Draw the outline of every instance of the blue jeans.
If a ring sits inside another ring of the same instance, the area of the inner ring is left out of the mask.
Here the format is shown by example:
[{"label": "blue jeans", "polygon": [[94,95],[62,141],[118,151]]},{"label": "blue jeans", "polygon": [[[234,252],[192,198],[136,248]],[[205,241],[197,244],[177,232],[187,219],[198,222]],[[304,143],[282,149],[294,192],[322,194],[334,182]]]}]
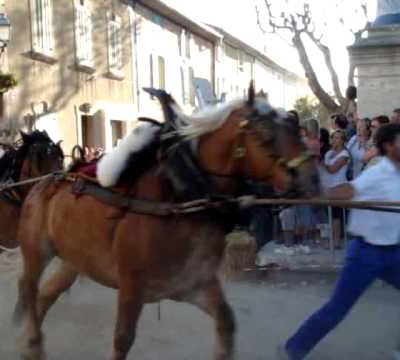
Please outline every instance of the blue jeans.
[{"label": "blue jeans", "polygon": [[302,360],[316,345],[322,339],[341,322],[352,307],[368,287],[373,283],[375,279],[381,279],[400,290],[400,247],[382,247],[370,245],[358,239],[354,239],[350,243],[348,247],[344,266],[330,300],[307,320],[305,321],[297,331],[286,343],[286,350],[291,360]]}]

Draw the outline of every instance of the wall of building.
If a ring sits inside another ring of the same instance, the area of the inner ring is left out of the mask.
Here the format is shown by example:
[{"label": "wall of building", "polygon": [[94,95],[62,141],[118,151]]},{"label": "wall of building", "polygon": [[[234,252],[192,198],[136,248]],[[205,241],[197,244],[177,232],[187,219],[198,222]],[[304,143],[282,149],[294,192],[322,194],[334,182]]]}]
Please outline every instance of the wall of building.
[{"label": "wall of building", "polygon": [[192,112],[196,107],[193,90],[190,83],[191,77],[201,77],[213,82],[213,43],[197,35],[151,10],[143,6],[137,5],[135,9],[137,61],[137,83],[139,94],[139,104],[138,109],[141,114],[157,118],[161,117],[160,107],[156,99],[152,99],[142,88],[152,86],[159,88],[165,88],[187,112]]},{"label": "wall of building", "polygon": [[221,56],[222,58],[217,69],[217,76],[219,80],[219,87],[217,90],[219,97],[223,93],[227,94],[227,99],[244,96],[247,92],[250,80],[254,78],[254,57],[242,50],[223,42],[221,48]]},{"label": "wall of building", "polygon": [[[90,9],[93,29],[93,73],[78,70],[76,66],[75,17],[75,7],[79,0],[52,0],[54,55],[45,61],[32,56],[32,15],[28,6],[28,1],[5,0],[5,8],[13,27],[12,40],[8,48],[9,70],[17,75],[19,86],[7,94],[6,104],[7,110],[1,125],[6,128],[12,122],[16,128],[21,125],[27,127],[37,122],[38,127],[47,128],[53,137],[63,137],[64,147],[67,152],[74,144],[82,142],[81,115],[80,106],[86,103],[92,105],[89,113],[95,121],[99,118],[100,125],[103,129],[103,137],[96,140],[96,144],[109,148],[111,140],[111,120],[119,120],[127,123],[126,128],[130,128],[135,117],[132,76],[130,22],[127,7],[118,1],[107,0],[103,1],[85,0],[85,4]],[[110,9],[114,9],[114,14],[121,18],[121,30],[123,62],[121,79],[108,77],[108,23],[107,16]]]}]

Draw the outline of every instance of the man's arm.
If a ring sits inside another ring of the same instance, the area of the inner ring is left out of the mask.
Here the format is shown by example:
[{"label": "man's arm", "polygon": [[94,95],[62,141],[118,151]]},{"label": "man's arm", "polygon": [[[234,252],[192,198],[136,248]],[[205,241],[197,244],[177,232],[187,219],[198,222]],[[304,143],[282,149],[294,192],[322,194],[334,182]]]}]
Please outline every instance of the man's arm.
[{"label": "man's arm", "polygon": [[348,163],[349,158],[347,157],[342,157],[337,160],[336,160],[334,164],[330,165],[325,165],[325,167],[328,172],[328,173],[333,174],[335,173]]},{"label": "man's arm", "polygon": [[334,200],[349,200],[354,197],[355,191],[354,186],[350,183],[346,183],[337,186],[329,190],[325,195],[326,198]]}]

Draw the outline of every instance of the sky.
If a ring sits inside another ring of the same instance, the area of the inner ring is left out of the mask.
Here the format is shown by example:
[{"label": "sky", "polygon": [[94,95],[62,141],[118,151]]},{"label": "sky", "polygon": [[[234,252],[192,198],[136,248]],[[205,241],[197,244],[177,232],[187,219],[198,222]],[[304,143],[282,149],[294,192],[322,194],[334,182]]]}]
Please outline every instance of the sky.
[{"label": "sky", "polygon": [[[282,66],[303,76],[304,72],[298,60],[297,52],[290,45],[290,40],[287,35],[281,35],[263,34],[257,24],[256,5],[263,6],[264,0],[161,0],[193,19],[221,27],[235,36],[264,52],[273,60]],[[359,9],[360,0],[310,0],[315,19],[321,29],[323,23],[327,23],[323,30],[325,43],[331,48],[334,63],[340,77],[342,88],[346,87],[348,64],[348,54],[345,47],[353,43],[353,35],[345,28],[351,27],[355,30],[363,27],[366,18],[360,14],[355,13],[355,9]],[[324,68],[323,60],[319,53],[311,48],[313,64],[325,87],[331,87],[328,75]],[[280,7],[287,4],[292,7],[301,4],[301,0],[272,0],[273,4],[280,13]],[[369,21],[375,19],[376,9],[376,0],[368,0]],[[346,27],[340,25],[337,20],[340,16],[344,17]],[[339,7],[334,6],[338,1]]]}]

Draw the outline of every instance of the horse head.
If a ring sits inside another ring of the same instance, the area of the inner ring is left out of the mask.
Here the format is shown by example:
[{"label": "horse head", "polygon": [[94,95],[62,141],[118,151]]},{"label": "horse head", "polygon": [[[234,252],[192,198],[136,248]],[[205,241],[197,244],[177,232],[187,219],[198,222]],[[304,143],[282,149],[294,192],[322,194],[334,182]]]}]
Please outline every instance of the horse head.
[{"label": "horse head", "polygon": [[31,133],[25,133],[20,131],[22,142],[22,144],[17,151],[17,157],[21,163],[20,180],[26,179],[26,178],[39,176],[63,169],[64,155],[60,145],[61,141],[54,143],[45,131],[36,130]]},{"label": "horse head", "polygon": [[301,139],[299,127],[290,120],[285,112],[275,109],[269,105],[265,98],[257,97],[251,82],[247,99],[236,100],[220,106],[210,108],[190,116],[183,114],[172,99],[156,92],[152,94],[160,99],[165,115],[166,121],[173,123],[174,130],[170,132],[169,136],[179,136],[181,142],[190,143],[190,148],[206,173],[216,176],[246,179],[265,182],[271,185],[279,192],[294,192],[306,196],[312,196],[318,193],[319,185],[318,174],[314,159],[308,152]]}]

